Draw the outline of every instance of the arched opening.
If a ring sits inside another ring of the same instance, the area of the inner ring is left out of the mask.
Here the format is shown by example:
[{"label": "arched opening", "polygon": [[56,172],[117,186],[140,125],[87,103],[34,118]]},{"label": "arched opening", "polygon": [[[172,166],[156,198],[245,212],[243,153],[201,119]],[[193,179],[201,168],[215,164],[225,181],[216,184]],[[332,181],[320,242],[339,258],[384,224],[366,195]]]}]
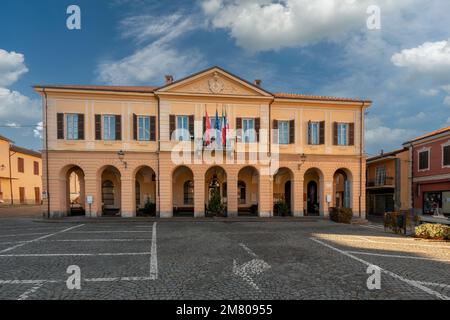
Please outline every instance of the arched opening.
[{"label": "arched opening", "polygon": [[112,166],[108,166],[104,168],[101,174],[101,186],[102,208],[102,215],[107,216],[116,216],[120,215],[121,207],[121,176],[120,171],[116,168]]},{"label": "arched opening", "polygon": [[194,181],[193,174],[192,170],[185,166],[181,166],[176,169],[173,173],[172,182],[172,190],[173,216],[194,216]]},{"label": "arched opening", "polygon": [[69,166],[65,171],[64,182],[65,180],[65,201],[67,213],[68,216],[82,216],[86,214],[85,197],[85,178],[84,171],[80,167],[76,166]]},{"label": "arched opening", "polygon": [[143,166],[136,172],[135,177],[135,196],[136,216],[156,216],[156,175],[153,169],[147,166]]},{"label": "arched opening", "polygon": [[304,207],[305,215],[316,216],[320,215],[321,212],[323,212],[322,203],[322,188],[323,174],[319,169],[315,168],[311,168],[306,171],[304,177]]},{"label": "arched opening", "polygon": [[288,216],[292,215],[293,205],[293,174],[291,170],[287,168],[280,168],[276,173],[273,178],[273,211],[275,216]]},{"label": "arched opening", "polygon": [[238,215],[245,216],[257,216],[259,211],[258,200],[259,202],[259,172],[253,167],[249,166],[241,169],[238,174]]},{"label": "arched opening", "polygon": [[[227,209],[227,198],[228,194],[227,189],[227,176],[226,172],[223,168],[218,166],[214,166],[209,169],[205,174],[205,211],[206,215],[226,215]],[[224,211],[220,212],[214,212],[214,208],[217,211],[218,206],[222,207]],[[214,203],[210,206],[211,199]],[[215,203],[219,201],[220,198],[220,203]],[[217,195],[214,194],[217,193]]]},{"label": "arched opening", "polygon": [[335,172],[333,179],[333,207],[340,208],[352,208],[351,197],[351,175],[349,171],[345,169],[340,169]]}]

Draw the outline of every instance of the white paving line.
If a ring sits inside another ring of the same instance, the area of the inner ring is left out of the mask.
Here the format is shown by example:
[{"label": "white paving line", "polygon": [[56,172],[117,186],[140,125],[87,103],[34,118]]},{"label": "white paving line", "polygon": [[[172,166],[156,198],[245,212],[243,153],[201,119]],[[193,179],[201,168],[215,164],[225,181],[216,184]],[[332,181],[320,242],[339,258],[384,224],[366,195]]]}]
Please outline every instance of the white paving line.
[{"label": "white paving line", "polygon": [[[450,249],[450,246],[442,246],[428,245],[416,243],[404,243],[388,241],[377,241],[362,237],[358,237],[350,239],[346,238],[338,237],[327,237],[326,239],[330,241],[334,241],[339,240],[351,242],[357,242],[366,241],[366,240],[372,243],[389,245],[410,246],[418,247],[422,247],[445,249]],[[409,241],[409,239],[404,239],[405,241]],[[356,238],[360,238],[361,240],[356,239]],[[418,240],[414,240],[412,241],[416,241]]]},{"label": "white paving line", "polygon": [[[448,297],[425,286],[421,284],[416,281],[407,279],[397,274],[390,271],[377,266],[381,271],[389,275],[394,278],[406,283],[431,295],[443,300],[450,300],[450,297]],[[335,247],[324,242],[314,238],[309,239],[313,241],[332,250],[342,254],[367,266],[373,266],[374,264],[359,258],[349,253]]]},{"label": "white paving line", "polygon": [[241,246],[247,253],[255,258],[258,258],[258,255],[257,255],[249,248],[243,243],[240,243],[239,246]]},{"label": "white paving line", "polygon": [[158,272],[157,251],[157,245],[156,228],[157,224],[158,223],[154,222],[152,230],[151,254],[150,259],[150,277],[153,281],[154,280],[158,279]]},{"label": "white paving line", "polygon": [[437,258],[437,259],[422,257],[413,256],[401,255],[395,255],[387,254],[373,253],[358,251],[345,251],[352,254],[365,255],[371,256],[388,257],[393,258],[408,259],[423,260],[439,262],[450,262],[450,259],[441,259]]},{"label": "white paving line", "polygon": [[69,232],[72,234],[81,234],[98,233],[146,233],[152,231],[152,230],[148,229],[150,230],[142,231],[123,231],[125,230],[113,231],[79,231]]},{"label": "white paving line", "polygon": [[47,254],[0,254],[0,257],[55,257],[76,256],[126,256],[147,255],[151,255],[151,252],[131,252],[129,253],[69,253]]},{"label": "white paving line", "polygon": [[49,233],[47,232],[43,232],[39,233],[35,233],[19,234],[2,235],[0,235],[1,238],[12,237],[30,236],[33,235],[44,235]]},{"label": "white paving line", "polygon": [[419,283],[423,285],[434,286],[445,288],[450,288],[450,284],[435,283],[431,282],[417,281],[415,282]]},{"label": "white paving line", "polygon": [[[112,277],[108,278],[91,278],[81,279],[81,281],[90,282],[105,282],[128,281],[144,281],[155,280],[150,277]],[[9,284],[17,285],[34,284],[38,285],[38,284],[42,285],[48,283],[65,283],[67,280],[60,280],[42,279],[40,280],[0,280],[0,285]]]},{"label": "white paving line", "polygon": [[51,234],[48,234],[44,236],[22,243],[20,243],[16,245],[5,249],[0,251],[0,253],[8,252],[20,247],[21,247],[29,243],[35,242],[40,240],[45,239],[52,236],[62,233],[72,230],[76,228],[82,227],[85,224],[80,224],[82,225],[78,225],[71,227],[67,228]]},{"label": "white paving line", "polygon": [[19,297],[17,300],[27,300],[31,294],[35,293],[37,291],[43,286],[45,282],[42,282],[37,284],[30,289],[26,291],[21,295]]},{"label": "white paving line", "polygon": [[[35,242],[131,242],[149,241],[153,240],[150,238],[146,238],[126,239],[122,239],[118,238],[120,239],[66,239],[46,240],[39,240]],[[24,241],[16,241],[4,242],[0,242],[0,245],[7,244],[14,244],[27,242],[26,240]]]}]

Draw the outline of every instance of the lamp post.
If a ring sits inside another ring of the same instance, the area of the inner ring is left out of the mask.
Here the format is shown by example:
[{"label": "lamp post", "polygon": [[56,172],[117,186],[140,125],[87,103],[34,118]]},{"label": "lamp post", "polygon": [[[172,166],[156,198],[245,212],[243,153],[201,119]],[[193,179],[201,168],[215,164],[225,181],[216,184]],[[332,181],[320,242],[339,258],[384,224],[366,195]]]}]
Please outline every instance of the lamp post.
[{"label": "lamp post", "polygon": [[307,156],[303,153],[300,157],[300,163],[298,165],[298,169],[299,171],[305,162],[306,162]]},{"label": "lamp post", "polygon": [[125,152],[123,150],[119,150],[117,154],[120,161],[124,164],[125,168],[126,170],[127,168],[127,163],[128,162],[124,161],[125,156]]}]

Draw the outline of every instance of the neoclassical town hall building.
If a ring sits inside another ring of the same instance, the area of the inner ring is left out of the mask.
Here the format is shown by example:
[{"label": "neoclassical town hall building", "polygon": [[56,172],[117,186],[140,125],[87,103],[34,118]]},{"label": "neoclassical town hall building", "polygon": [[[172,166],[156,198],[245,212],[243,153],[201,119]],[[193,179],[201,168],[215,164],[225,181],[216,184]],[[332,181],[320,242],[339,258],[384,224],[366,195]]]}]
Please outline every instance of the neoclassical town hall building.
[{"label": "neoclassical town hall building", "polygon": [[214,67],[177,81],[166,75],[166,84],[161,87],[85,86],[39,85],[34,88],[42,96],[45,134],[43,185],[46,194],[44,202],[52,217],[80,214],[95,217],[106,215],[136,216],[144,209],[166,218],[178,215],[204,216],[213,190],[219,191],[228,216],[253,215],[268,217],[275,215],[274,204],[284,200],[292,216],[315,215],[327,215],[329,207],[348,207],[353,209],[355,217],[365,217],[365,199],[364,112],[372,102],[363,100],[296,94],[272,93],[262,89],[260,81],[248,82],[218,67]]}]

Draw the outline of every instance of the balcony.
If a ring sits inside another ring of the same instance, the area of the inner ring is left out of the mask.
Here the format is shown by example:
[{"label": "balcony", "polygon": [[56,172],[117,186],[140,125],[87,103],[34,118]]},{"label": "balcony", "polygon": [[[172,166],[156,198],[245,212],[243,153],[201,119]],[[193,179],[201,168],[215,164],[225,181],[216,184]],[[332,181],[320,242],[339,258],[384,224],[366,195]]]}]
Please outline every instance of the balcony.
[{"label": "balcony", "polygon": [[367,188],[372,188],[395,187],[395,182],[394,177],[383,177],[385,178],[371,179],[367,180],[367,182],[366,184]]}]

